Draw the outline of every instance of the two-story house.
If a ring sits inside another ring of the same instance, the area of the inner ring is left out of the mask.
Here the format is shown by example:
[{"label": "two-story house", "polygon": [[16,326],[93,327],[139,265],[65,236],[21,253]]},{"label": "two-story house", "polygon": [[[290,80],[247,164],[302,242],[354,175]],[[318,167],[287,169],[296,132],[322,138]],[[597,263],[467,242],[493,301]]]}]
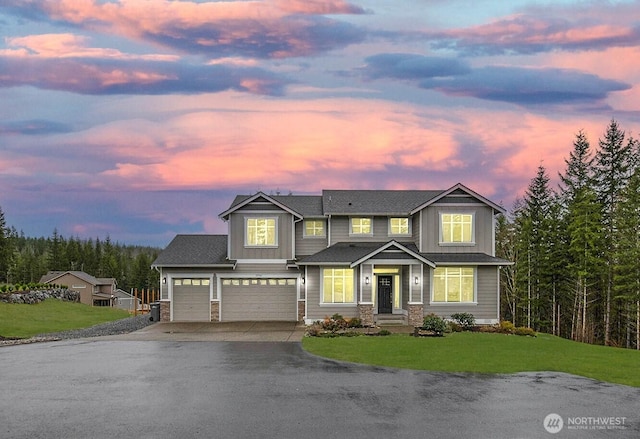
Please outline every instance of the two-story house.
[{"label": "two-story house", "polygon": [[312,322],[337,313],[345,317],[360,317],[365,325],[392,319],[411,325],[420,325],[424,315],[431,313],[446,317],[458,312],[472,313],[480,324],[496,323],[499,319],[499,268],[511,262],[495,257],[495,216],[504,212],[503,208],[462,185],[458,184],[446,190],[323,190],[322,195],[312,196],[255,194],[250,196],[238,196],[220,216],[228,225],[228,235],[177,235],[152,265],[161,273],[161,321],[201,321],[280,320]]}]

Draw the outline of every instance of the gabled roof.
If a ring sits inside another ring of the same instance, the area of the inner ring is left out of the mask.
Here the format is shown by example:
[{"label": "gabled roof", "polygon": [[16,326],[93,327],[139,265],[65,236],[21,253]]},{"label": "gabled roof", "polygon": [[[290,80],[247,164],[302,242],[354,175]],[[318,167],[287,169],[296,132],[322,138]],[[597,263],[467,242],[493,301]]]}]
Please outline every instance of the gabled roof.
[{"label": "gabled roof", "polygon": [[505,214],[506,210],[501,206],[495,203],[473,191],[462,184],[458,183],[449,189],[441,192],[440,193],[424,203],[417,206],[411,210],[410,214],[412,215],[432,204],[456,192],[460,192],[461,191],[477,199],[481,202],[491,207],[495,210],[501,213]]},{"label": "gabled roof", "polygon": [[435,190],[323,190],[323,210],[325,214],[330,215],[358,214],[363,215],[399,215],[408,216],[412,210],[439,195],[443,191]]},{"label": "gabled roof", "polygon": [[302,220],[302,215],[276,199],[275,197],[269,196],[261,192],[259,192],[254,195],[245,197],[243,196],[237,196],[232,205],[229,209],[221,213],[219,217],[223,219],[227,219],[230,214],[250,203],[258,199],[262,198],[267,201],[275,205],[285,211]]},{"label": "gabled roof", "polygon": [[337,243],[315,254],[304,258],[298,262],[298,265],[348,265],[354,267],[367,260],[383,254],[382,253],[395,247],[399,252],[395,259],[405,259],[405,255],[412,259],[416,259],[435,268],[435,265],[418,253],[418,250],[414,243],[399,243],[393,240],[388,242],[361,242],[357,243],[347,242],[343,242]]},{"label": "gabled roof", "polygon": [[513,262],[500,258],[488,255],[484,253],[419,253],[425,258],[434,262],[436,266],[451,265],[451,264],[460,265],[473,265],[502,266],[513,265]]},{"label": "gabled roof", "polygon": [[227,253],[227,235],[177,235],[169,244],[158,256],[156,260],[152,263],[152,267],[196,267],[201,266],[211,267],[215,266],[222,267],[233,267],[235,263],[226,259]]},{"label": "gabled roof", "polygon": [[55,280],[67,274],[71,275],[89,284],[94,286],[101,285],[111,285],[116,282],[114,278],[97,278],[89,274],[82,271],[51,271],[41,277],[40,283],[50,283]]}]

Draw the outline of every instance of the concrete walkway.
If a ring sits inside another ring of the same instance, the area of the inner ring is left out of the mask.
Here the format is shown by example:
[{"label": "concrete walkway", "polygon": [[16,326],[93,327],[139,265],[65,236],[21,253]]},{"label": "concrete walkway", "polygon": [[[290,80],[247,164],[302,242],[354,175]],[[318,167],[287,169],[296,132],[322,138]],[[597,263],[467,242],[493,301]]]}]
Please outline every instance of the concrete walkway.
[{"label": "concrete walkway", "polygon": [[300,342],[305,333],[305,325],[295,322],[249,322],[223,322],[215,323],[193,322],[164,322],[156,323],[134,332],[126,334],[103,337],[100,339],[111,340],[154,341],[234,341],[257,342]]}]

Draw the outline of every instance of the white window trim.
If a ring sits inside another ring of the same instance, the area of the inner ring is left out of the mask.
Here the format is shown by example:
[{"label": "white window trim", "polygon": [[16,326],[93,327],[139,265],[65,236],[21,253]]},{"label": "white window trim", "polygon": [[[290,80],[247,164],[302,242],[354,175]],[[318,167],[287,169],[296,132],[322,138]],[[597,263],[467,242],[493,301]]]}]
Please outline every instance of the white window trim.
[{"label": "white window trim", "polygon": [[469,305],[473,306],[478,304],[477,300],[478,274],[478,267],[465,265],[466,266],[456,266],[453,265],[449,266],[442,266],[436,268],[473,268],[474,272],[473,301],[462,302],[436,301],[434,299],[435,281],[434,283],[435,269],[431,270],[430,277],[430,305],[435,306],[460,306]]},{"label": "white window trim", "polygon": [[[278,234],[279,226],[278,217],[266,216],[244,216],[244,248],[255,248],[259,249],[272,248],[278,248],[279,238]],[[271,219],[274,220],[274,233],[275,245],[257,245],[248,243],[248,235],[249,237],[248,228],[248,221],[251,219],[262,219],[267,220]]]},{"label": "white window trim", "polygon": [[[412,235],[412,228],[411,221],[409,217],[397,216],[393,216],[395,217],[389,217],[388,220],[388,236],[392,236],[407,237]],[[406,219],[407,221],[407,233],[393,233],[391,229],[391,220],[394,219]]]},{"label": "white window trim", "polygon": [[[348,223],[349,231],[349,236],[352,237],[369,237],[373,236],[374,228],[374,221],[373,217],[369,216],[350,216],[349,219],[349,225]],[[354,233],[353,231],[353,227],[352,220],[355,219],[369,219],[370,221],[370,232],[368,233]]]},{"label": "white window trim", "polygon": [[352,278],[353,286],[353,302],[324,302],[324,269],[352,269],[347,266],[337,266],[333,267],[321,266],[320,269],[320,297],[319,306],[341,306],[352,307],[357,305],[357,295],[356,282],[357,270],[353,267],[353,280]]},{"label": "white window trim", "polygon": [[[326,238],[327,234],[327,224],[326,220],[322,219],[318,219],[311,218],[307,219],[304,219],[303,222],[302,226],[303,230],[303,238],[318,239],[322,239]],[[311,235],[307,234],[306,222],[311,221],[322,222],[323,226],[323,234],[321,235]]]},{"label": "white window trim", "polygon": [[[438,240],[440,246],[476,246],[476,241],[475,237],[476,235],[476,211],[438,211]],[[456,214],[465,215],[471,215],[471,241],[459,242],[447,242],[443,241],[442,215],[454,215]]]}]

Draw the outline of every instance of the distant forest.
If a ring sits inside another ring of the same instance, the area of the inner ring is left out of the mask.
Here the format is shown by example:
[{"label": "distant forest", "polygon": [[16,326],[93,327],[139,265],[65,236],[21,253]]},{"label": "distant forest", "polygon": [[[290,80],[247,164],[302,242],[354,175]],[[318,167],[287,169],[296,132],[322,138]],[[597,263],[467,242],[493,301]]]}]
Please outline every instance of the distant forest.
[{"label": "distant forest", "polygon": [[594,149],[583,130],[577,133],[556,188],[549,186],[550,178],[545,167],[541,163],[522,199],[517,200],[509,216],[499,219],[496,232],[496,255],[516,263],[501,270],[501,317],[523,326],[584,342],[640,349],[640,142],[624,132],[616,121],[612,119]]},{"label": "distant forest", "polygon": [[42,275],[50,271],[65,271],[70,270],[83,271],[95,277],[116,278],[117,287],[124,290],[158,288],[159,284],[159,275],[157,271],[150,268],[151,263],[155,260],[161,249],[151,247],[124,245],[112,242],[109,237],[82,240],[74,237],[66,238],[62,236],[54,229],[51,236],[36,238],[26,237],[13,226],[7,226],[4,213],[0,207],[0,283],[17,284],[38,283]]}]

